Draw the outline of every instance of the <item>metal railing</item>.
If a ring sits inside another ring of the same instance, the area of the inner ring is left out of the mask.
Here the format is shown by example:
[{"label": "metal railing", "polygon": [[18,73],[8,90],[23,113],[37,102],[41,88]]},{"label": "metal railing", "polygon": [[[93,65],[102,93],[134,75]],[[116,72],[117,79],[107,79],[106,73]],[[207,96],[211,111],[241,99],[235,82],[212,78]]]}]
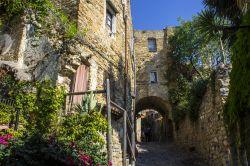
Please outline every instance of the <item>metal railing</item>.
[{"label": "metal railing", "polygon": [[[128,115],[128,111],[120,106],[116,103],[110,100],[110,82],[108,78],[106,81],[106,88],[103,90],[97,90],[81,92],[71,92],[66,95],[67,96],[83,95],[92,93],[97,94],[105,94],[106,100],[107,117],[108,123],[107,140],[107,144],[108,160],[112,162],[113,161],[112,156],[112,142],[111,113],[111,105],[116,108],[122,112],[123,112],[123,166],[126,166],[127,156],[127,143],[129,147],[130,156],[132,161],[132,163],[136,161],[135,152],[135,144],[134,135],[135,133],[133,124]],[[20,113],[20,109],[15,108],[15,100],[11,99],[6,99],[0,98],[0,103],[13,107],[16,111],[16,115],[14,125],[15,123],[14,130],[18,130],[19,121]],[[132,133],[128,133],[127,126],[129,126],[129,128]],[[130,138],[129,134],[130,136],[131,134],[131,140]]]},{"label": "metal railing", "polygon": [[[136,161],[135,150],[135,146],[133,141],[134,141],[133,135],[135,131],[134,130],[133,124],[130,119],[128,115],[128,111],[123,108],[117,104],[115,102],[111,101],[111,105],[112,105],[118,109],[123,112],[123,166],[126,166],[127,164],[127,146],[128,144],[130,154],[131,162],[132,163]],[[131,132],[131,133],[128,132],[127,127],[128,126]],[[131,140],[132,138],[132,142]]]},{"label": "metal railing", "polygon": [[111,122],[111,115],[110,98],[110,83],[108,78],[106,81],[106,86],[105,90],[93,90],[82,92],[72,92],[67,94],[66,96],[69,96],[82,95],[94,93],[95,94],[106,94],[106,99],[107,111],[108,123],[107,140],[107,146],[108,156],[108,160],[112,162],[112,139]]},{"label": "metal railing", "polygon": [[[108,78],[106,81],[106,86],[105,90],[95,90],[91,91],[79,92],[68,93],[67,96],[82,95],[93,93],[96,94],[105,94],[106,101],[107,117],[108,123],[107,140],[107,144],[108,160],[112,162],[113,161],[112,154],[112,130],[111,125],[112,127],[111,121],[111,117],[112,113],[111,110],[111,106],[115,107],[117,109],[123,113],[123,121],[124,119],[123,128],[123,153],[123,166],[126,166],[127,154],[127,143],[129,147],[129,151],[133,162],[134,160],[134,163],[136,159],[135,154],[135,149],[133,143],[133,139],[131,143],[131,140],[127,131],[127,126],[129,126],[130,131],[134,132],[133,124],[128,116],[128,114],[127,110],[126,110],[110,99],[110,82]],[[134,138],[132,137],[131,137],[132,139]]]},{"label": "metal railing", "polygon": [[2,98],[0,96],[0,103],[1,103],[3,104],[14,108],[16,113],[15,117],[15,121],[13,122],[10,121],[8,125],[9,128],[11,128],[13,123],[14,123],[14,130],[16,131],[18,130],[19,122],[20,113],[20,109],[15,108],[15,101],[14,99]]}]

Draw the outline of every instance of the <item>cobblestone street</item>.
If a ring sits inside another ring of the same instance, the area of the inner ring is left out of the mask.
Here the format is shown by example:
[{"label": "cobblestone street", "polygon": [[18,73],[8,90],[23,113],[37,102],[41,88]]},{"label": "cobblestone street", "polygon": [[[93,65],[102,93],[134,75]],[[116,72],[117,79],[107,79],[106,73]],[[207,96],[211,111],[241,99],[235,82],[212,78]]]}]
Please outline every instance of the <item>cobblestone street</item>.
[{"label": "cobblestone street", "polygon": [[182,148],[178,147],[172,143],[164,143],[166,144],[160,143],[151,142],[149,143],[142,143],[137,145],[138,151],[137,161],[136,166],[207,166],[202,158],[195,152],[190,152]]}]

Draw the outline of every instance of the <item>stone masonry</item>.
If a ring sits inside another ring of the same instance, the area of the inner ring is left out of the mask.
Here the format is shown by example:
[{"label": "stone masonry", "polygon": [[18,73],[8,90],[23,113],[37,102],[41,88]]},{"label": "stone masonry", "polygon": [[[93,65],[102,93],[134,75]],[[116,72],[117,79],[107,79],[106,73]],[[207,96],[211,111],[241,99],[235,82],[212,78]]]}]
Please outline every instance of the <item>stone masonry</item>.
[{"label": "stone masonry", "polygon": [[[184,145],[190,149],[194,149],[208,159],[208,164],[214,166],[229,165],[231,161],[231,154],[223,116],[223,110],[227,95],[228,95],[229,77],[229,70],[226,66],[221,66],[216,73],[216,76],[214,82],[208,84],[207,90],[202,100],[198,122],[192,122],[187,115],[179,124],[178,129],[171,121],[171,106],[168,106],[168,87],[175,83],[168,82],[166,72],[171,63],[171,59],[168,55],[169,46],[168,41],[169,36],[173,34],[173,28],[167,28],[162,31],[134,31],[135,39],[135,50],[137,58],[137,104],[139,109],[154,109],[162,114],[164,119],[163,120],[166,126],[166,132],[172,131],[174,136],[174,142],[180,145]],[[156,39],[156,45],[157,49],[153,52],[150,52],[148,46],[148,39]],[[152,71],[157,72],[157,83],[151,83],[150,72]],[[137,128],[138,132],[141,129],[140,122],[138,120]],[[174,129],[167,130],[167,127],[172,125]],[[166,112],[165,118],[164,116],[164,112]],[[136,134],[140,137],[140,133]],[[164,102],[165,106],[161,103]],[[147,100],[144,98],[150,98]]]},{"label": "stone masonry", "polygon": [[180,144],[185,145],[190,148],[194,148],[204,156],[208,160],[208,164],[215,166],[230,165],[231,161],[231,157],[230,146],[228,141],[228,137],[225,126],[224,122],[223,111],[226,98],[228,94],[229,78],[229,68],[222,68],[217,71],[216,76],[214,82],[208,84],[206,93],[203,97],[202,103],[200,109],[198,122],[191,122],[187,116],[184,120],[180,122],[178,129],[175,129],[175,141]]},{"label": "stone masonry", "polygon": [[[166,57],[164,44],[164,31],[143,31],[135,30],[134,34],[135,36],[135,49],[137,60],[137,100],[139,100],[144,97],[151,96],[158,96],[164,99],[167,99],[168,93],[168,89],[166,84],[167,82],[165,75],[166,67]],[[148,49],[148,38],[152,38],[156,39],[156,44],[157,50],[154,52],[150,52]],[[150,83],[150,72],[153,71],[157,72],[157,77],[158,79],[156,83]]]},{"label": "stone masonry", "polygon": [[[167,39],[172,29],[173,28],[169,27],[164,30],[154,31],[136,30],[134,31],[135,41],[135,52],[137,60],[137,79],[136,77],[137,85],[137,114],[141,111],[149,109],[153,109],[157,111],[162,115],[163,119],[163,127],[161,137],[161,142],[165,140],[168,134],[168,122],[171,122],[171,109],[170,105],[168,101],[168,89],[166,73],[167,69],[168,59],[167,55],[168,47]],[[151,39],[155,40],[155,45],[156,49],[153,51],[149,50],[149,40],[153,40]],[[138,116],[137,128],[138,132],[141,127],[140,121],[142,120]],[[155,73],[156,78],[156,82],[151,82],[152,73]],[[140,136],[139,132],[137,136],[137,137],[141,137]],[[169,126],[172,126],[171,123]]]},{"label": "stone masonry", "polygon": [[[31,13],[17,17],[9,23],[8,27],[1,31],[0,38],[0,69],[8,70],[15,74],[15,78],[21,80],[40,80],[47,79],[51,80],[56,84],[65,85],[68,91],[72,91],[72,85],[75,73],[80,65],[84,65],[89,66],[88,90],[104,89],[105,85],[105,81],[108,77],[111,82],[111,99],[124,108],[124,87],[125,47],[127,49],[128,65],[128,96],[132,92],[134,79],[133,72],[133,52],[135,52],[137,59],[137,66],[136,70],[137,76],[137,97],[138,111],[149,109],[154,109],[160,112],[163,116],[164,128],[164,134],[168,135],[168,130],[174,132],[174,139],[177,143],[193,147],[199,152],[209,159],[209,164],[217,166],[230,164],[230,148],[223,119],[223,108],[228,91],[228,69],[222,68],[217,72],[214,85],[208,85],[200,110],[199,122],[193,123],[187,118],[182,121],[178,129],[174,127],[174,131],[168,127],[173,125],[171,119],[171,106],[168,100],[168,81],[166,76],[166,72],[171,60],[168,56],[169,45],[168,44],[168,37],[172,34],[173,28],[170,27],[160,31],[141,31],[137,30],[133,31],[130,4],[130,0],[60,0],[57,5],[67,14],[71,20],[77,23],[78,30],[87,32],[83,37],[69,40],[64,40],[55,25],[48,34],[36,35],[43,26],[35,14]],[[112,119],[113,135],[113,165],[118,166],[122,165],[122,159],[121,141],[122,131],[122,119]],[[156,50],[149,52],[149,41],[155,41]],[[127,19],[127,30],[125,27],[124,19]],[[130,108],[131,98],[128,97],[128,104]],[[98,96],[99,100],[104,100],[104,96]],[[107,19],[110,19],[110,24],[107,23]],[[128,44],[125,46],[125,38]]]}]

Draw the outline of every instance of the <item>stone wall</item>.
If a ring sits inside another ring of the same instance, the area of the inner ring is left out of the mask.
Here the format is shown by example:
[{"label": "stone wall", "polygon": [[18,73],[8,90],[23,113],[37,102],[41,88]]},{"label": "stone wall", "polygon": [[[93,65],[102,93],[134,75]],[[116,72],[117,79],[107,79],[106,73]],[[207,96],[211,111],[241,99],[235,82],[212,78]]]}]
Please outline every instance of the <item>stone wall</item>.
[{"label": "stone wall", "polygon": [[198,120],[195,122],[191,122],[187,115],[184,120],[180,122],[178,129],[175,127],[175,140],[178,144],[185,145],[191,149],[195,148],[199,152],[208,160],[209,165],[217,166],[228,165],[230,164],[230,148],[224,122],[223,113],[223,109],[228,92],[229,80],[228,68],[221,68],[216,72],[215,82],[211,81],[207,86],[207,91],[203,97]]},{"label": "stone wall", "polygon": [[[136,30],[135,32],[134,30],[135,40],[135,51],[137,59],[137,100],[141,100],[139,99],[149,96],[157,96],[167,100],[168,92],[167,82],[165,74],[166,70],[167,59],[166,50],[166,46],[165,39],[167,35],[168,34],[163,31],[165,30],[155,31],[142,31]],[[148,48],[148,39],[150,38],[155,38],[156,40],[157,51],[153,52],[150,52]],[[152,71],[156,71],[158,80],[157,83],[150,83],[150,72]]]}]

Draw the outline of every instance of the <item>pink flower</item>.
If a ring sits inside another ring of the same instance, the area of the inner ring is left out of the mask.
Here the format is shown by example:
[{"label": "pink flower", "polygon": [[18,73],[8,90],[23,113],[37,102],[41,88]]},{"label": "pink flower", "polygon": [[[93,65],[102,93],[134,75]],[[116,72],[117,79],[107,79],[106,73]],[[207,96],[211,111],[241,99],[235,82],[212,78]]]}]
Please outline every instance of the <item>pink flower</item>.
[{"label": "pink flower", "polygon": [[10,134],[9,136],[8,134],[5,136],[6,140],[11,140],[12,139],[12,135]]},{"label": "pink flower", "polygon": [[0,140],[5,140],[5,137],[4,136],[0,136]]},{"label": "pink flower", "polygon": [[83,161],[84,165],[92,165],[92,161],[91,157],[85,154],[81,154],[81,151],[80,153],[80,160]]},{"label": "pink flower", "polygon": [[96,166],[101,166],[101,164],[97,164]]},{"label": "pink flower", "polygon": [[0,144],[4,145],[8,145],[8,142],[4,140],[0,140]]},{"label": "pink flower", "polygon": [[3,145],[8,145],[8,142],[3,142]]},{"label": "pink flower", "polygon": [[112,166],[112,162],[110,161],[108,161],[108,166]]},{"label": "pink flower", "polygon": [[14,137],[10,134],[6,134],[5,136],[0,136],[0,144],[4,145],[8,145],[9,144],[9,140],[10,142],[13,138]]}]

